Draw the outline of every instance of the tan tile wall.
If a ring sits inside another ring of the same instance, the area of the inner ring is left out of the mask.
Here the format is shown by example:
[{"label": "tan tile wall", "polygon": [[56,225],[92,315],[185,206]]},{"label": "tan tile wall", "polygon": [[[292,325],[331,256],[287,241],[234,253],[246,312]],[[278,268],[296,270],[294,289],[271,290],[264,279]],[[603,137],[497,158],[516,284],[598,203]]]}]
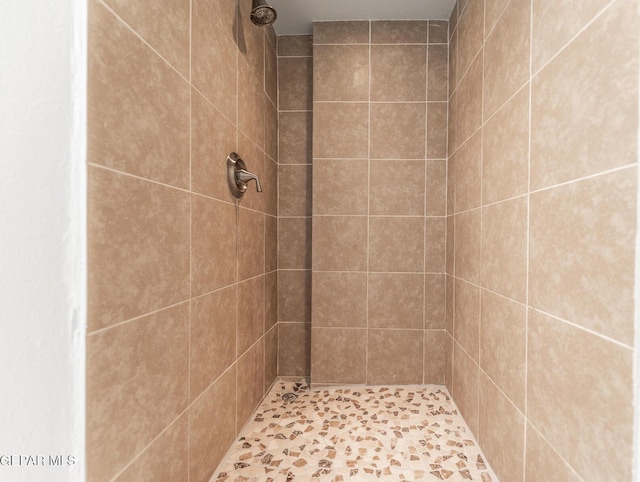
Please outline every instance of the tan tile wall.
[{"label": "tan tile wall", "polygon": [[[91,1],[89,23],[89,180],[89,312],[87,346],[87,481],[170,480],[207,481],[228,447],[277,375],[277,133],[275,33],[252,25],[249,20],[250,0],[234,1],[174,0],[163,2],[130,2],[122,0]],[[225,160],[230,151],[237,151],[260,177],[264,192],[257,195],[252,186],[239,204],[231,197],[226,182]]]},{"label": "tan tile wall", "polygon": [[450,19],[449,135],[447,228],[446,384],[501,480],[631,480],[632,469],[634,273],[636,228],[638,101],[638,1],[459,0]]},{"label": "tan tile wall", "polygon": [[[311,381],[315,384],[348,383],[389,384],[444,383],[445,340],[446,192],[448,57],[448,26],[446,21],[366,21],[314,23],[313,50],[313,165],[312,228]],[[280,69],[282,102],[285,78]],[[284,203],[281,177],[280,206]]]},{"label": "tan tile wall", "polygon": [[278,73],[279,156],[278,177],[278,331],[279,335],[278,350],[278,376],[309,377],[310,363],[311,307],[311,214],[312,164],[311,149],[312,143],[313,47],[311,35],[286,36],[277,37]]}]

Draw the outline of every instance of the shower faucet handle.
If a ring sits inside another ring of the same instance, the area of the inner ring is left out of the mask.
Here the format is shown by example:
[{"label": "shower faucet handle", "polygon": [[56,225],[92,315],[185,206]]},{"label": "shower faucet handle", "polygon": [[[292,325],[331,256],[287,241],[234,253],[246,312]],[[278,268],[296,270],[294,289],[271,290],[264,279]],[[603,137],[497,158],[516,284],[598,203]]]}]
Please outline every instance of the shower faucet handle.
[{"label": "shower faucet handle", "polygon": [[227,161],[227,178],[230,190],[233,196],[237,198],[241,198],[247,190],[247,183],[252,180],[254,180],[256,184],[256,188],[257,192],[262,192],[261,184],[256,174],[248,171],[244,162],[237,153],[233,152],[229,154]]}]

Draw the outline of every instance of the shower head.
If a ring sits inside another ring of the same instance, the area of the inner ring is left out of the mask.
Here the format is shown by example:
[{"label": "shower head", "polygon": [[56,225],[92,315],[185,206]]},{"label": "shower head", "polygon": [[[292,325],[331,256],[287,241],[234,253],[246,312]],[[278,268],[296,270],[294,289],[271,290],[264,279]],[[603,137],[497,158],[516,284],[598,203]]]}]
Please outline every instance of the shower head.
[{"label": "shower head", "polygon": [[251,16],[251,20],[255,25],[265,27],[270,25],[274,23],[277,17],[277,13],[275,9],[271,6],[264,3],[260,0],[253,0],[252,7]]}]

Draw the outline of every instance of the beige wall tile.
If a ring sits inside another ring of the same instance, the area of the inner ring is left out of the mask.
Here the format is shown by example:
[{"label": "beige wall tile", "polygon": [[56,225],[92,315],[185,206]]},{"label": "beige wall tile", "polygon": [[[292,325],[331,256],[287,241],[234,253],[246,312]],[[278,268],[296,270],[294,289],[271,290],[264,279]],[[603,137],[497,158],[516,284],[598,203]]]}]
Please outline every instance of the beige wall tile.
[{"label": "beige wall tile", "polygon": [[442,217],[427,217],[425,220],[426,225],[425,234],[426,232],[425,249],[425,272],[436,273],[441,273],[445,272],[446,231],[446,218]]},{"label": "beige wall tile", "polygon": [[416,217],[372,217],[369,221],[369,270],[383,272],[423,272],[424,254],[425,247],[424,236],[424,218]]},{"label": "beige wall tile", "polygon": [[314,271],[365,271],[367,267],[367,233],[368,221],[366,217],[358,216],[316,216],[313,220],[313,236],[312,247],[313,267]]},{"label": "beige wall tile", "polygon": [[314,272],[313,276],[312,307],[313,325],[317,327],[367,327],[367,273],[348,273]]},{"label": "beige wall tile", "polygon": [[245,209],[238,209],[237,214],[238,258],[238,277],[239,281],[245,280],[259,275],[265,273],[265,228],[264,215],[256,212]]},{"label": "beige wall tile", "polygon": [[238,300],[237,305],[237,356],[239,357],[255,343],[264,333],[265,315],[264,317],[265,303],[264,297],[265,295],[264,275],[238,284],[237,289]]},{"label": "beige wall tile", "polygon": [[476,364],[479,359],[480,331],[480,288],[460,280],[455,280],[454,323],[454,338],[473,360]]},{"label": "beige wall tile", "polygon": [[246,62],[240,60],[238,64],[238,128],[253,142],[261,149],[264,149],[265,137],[265,109],[263,88],[258,77],[252,72]]},{"label": "beige wall tile", "polygon": [[449,18],[450,29],[450,37],[451,37],[456,29],[457,25],[458,17],[458,4],[459,3],[455,2],[453,8],[453,9]]},{"label": "beige wall tile", "polygon": [[478,440],[484,452],[496,474],[501,480],[510,481],[516,481],[523,480],[525,449],[525,419],[521,412],[504,396],[488,377],[481,373],[480,378],[479,401],[479,427]]},{"label": "beige wall tile", "polygon": [[278,141],[278,112],[276,106],[268,96],[263,96],[265,107],[265,120],[264,124],[265,130],[264,136],[265,140],[264,150],[266,155],[270,157],[273,161],[277,161]]},{"label": "beige wall tile", "polygon": [[462,144],[482,125],[482,109],[483,57],[482,53],[477,56],[475,60],[460,82],[457,93],[457,102],[456,106],[457,110],[454,119],[456,123],[454,136],[456,147]]},{"label": "beige wall tile", "polygon": [[313,54],[313,39],[311,35],[279,35],[277,38],[277,56],[306,56],[311,57]]},{"label": "beige wall tile", "polygon": [[485,38],[488,37],[496,23],[499,19],[510,0],[485,0]]},{"label": "beige wall tile", "polygon": [[428,159],[445,159],[447,156],[447,103],[443,102],[429,102],[427,105],[427,140],[426,153]]},{"label": "beige wall tile", "polygon": [[426,112],[425,105],[420,103],[395,103],[387,104],[371,103],[370,159],[423,159],[425,155],[425,134]]},{"label": "beige wall tile", "polygon": [[[637,154],[638,54],[628,45],[637,45],[638,15],[630,12],[631,5],[625,2],[616,2],[537,75],[532,81],[531,120],[531,189],[549,186],[636,162]],[[612,30],[619,34],[611,35]]]},{"label": "beige wall tile", "polygon": [[530,20],[531,0],[513,0],[509,3],[493,31],[487,39],[484,48],[484,118],[487,119],[491,115],[528,81],[530,77]]},{"label": "beige wall tile", "polygon": [[446,282],[444,274],[425,274],[425,329],[445,329],[446,305]]},{"label": "beige wall tile", "polygon": [[484,6],[485,0],[468,0],[468,5],[462,9],[461,8],[457,26],[459,33],[458,39],[459,43],[459,49],[458,58],[459,64],[458,68],[461,75],[467,70],[476,56],[482,45],[484,37]]},{"label": "beige wall tile", "polygon": [[188,218],[183,215],[189,212],[189,197],[186,193],[153,183],[94,167],[88,167],[88,332],[109,326],[187,299],[189,295],[189,231]]},{"label": "beige wall tile", "polygon": [[427,161],[426,190],[426,216],[446,216],[446,187],[447,177],[445,160],[432,160]]},{"label": "beige wall tile", "polygon": [[265,218],[265,272],[268,273],[277,269],[277,217],[267,215]]},{"label": "beige wall tile", "polygon": [[[237,75],[238,55],[234,40],[218,18],[216,13],[218,5],[205,0],[194,0],[192,5],[191,62],[191,78],[193,86],[201,92],[230,119],[236,119],[237,95]],[[220,66],[228,66],[222,70]]]},{"label": "beige wall tile", "polygon": [[280,112],[278,125],[279,141],[278,162],[281,164],[310,164],[312,160],[312,116],[311,112]]},{"label": "beige wall tile", "polygon": [[189,408],[189,481],[206,482],[210,478],[236,436],[236,403],[238,399],[236,395],[236,365],[229,370]]},{"label": "beige wall tile", "polygon": [[436,384],[440,385],[444,384],[445,376],[445,360],[446,356],[445,343],[446,332],[442,330],[426,330],[424,333],[424,340],[423,381],[424,384]]},{"label": "beige wall tile", "polygon": [[334,21],[332,22],[314,22],[313,27],[313,40],[314,44],[323,44],[327,43],[332,44],[369,43],[369,21]]},{"label": "beige wall tile", "polygon": [[452,337],[447,333],[445,336],[445,341],[444,346],[445,352],[444,375],[444,382],[446,387],[450,393],[453,393],[453,360],[454,342]]},{"label": "beige wall tile", "polygon": [[487,206],[482,209],[482,282],[483,286],[522,303],[526,302],[527,286],[527,211],[528,205],[526,196],[511,200]]},{"label": "beige wall tile", "polygon": [[420,274],[402,274],[370,273],[368,277],[368,328],[374,328],[423,329],[424,296],[424,276]]},{"label": "beige wall tile", "polygon": [[[273,216],[277,216],[278,206],[278,164],[265,155],[264,166],[265,175],[264,180],[264,212]],[[263,193],[255,193],[258,197]]]},{"label": "beige wall tile", "polygon": [[369,108],[368,104],[330,103],[318,103],[314,105],[313,124],[313,158],[332,158],[336,159],[355,158],[366,158],[368,154]]},{"label": "beige wall tile", "polygon": [[[369,215],[423,215],[425,210],[425,162],[420,160],[416,161],[384,160],[372,160],[369,165],[368,187],[369,191]],[[357,174],[364,177],[364,171]],[[368,183],[365,177],[363,182]]]},{"label": "beige wall tile", "polygon": [[279,342],[278,346],[279,352],[279,365],[278,372],[279,376],[307,376],[310,372],[310,367],[311,323],[280,323],[278,328],[279,332]]},{"label": "beige wall tile", "polygon": [[101,4],[97,4],[91,10],[89,33],[88,82],[87,112],[88,120],[88,138],[87,155],[89,162],[182,188],[189,188],[189,87],[187,82],[162,60]]},{"label": "beige wall tile", "polygon": [[545,440],[541,437],[535,428],[529,424],[527,428],[526,453],[525,481],[531,482],[547,479],[570,482],[578,482],[582,480]]},{"label": "beige wall tile", "polygon": [[[236,228],[236,215],[234,206],[229,204],[192,195],[191,258],[191,283],[192,295],[196,296],[234,283],[237,278]],[[213,256],[214,252],[220,256]]]},{"label": "beige wall tile", "polygon": [[191,184],[191,189],[196,192],[222,200],[233,202],[234,198],[230,192],[226,176],[226,164],[228,155],[236,149],[236,127],[216,108],[196,90],[192,89],[191,103],[192,107],[191,119],[191,133],[192,137],[191,150],[191,167],[192,171]]},{"label": "beige wall tile", "polygon": [[236,359],[236,320],[237,290],[236,285],[191,300],[190,345],[189,356],[190,360],[189,373],[190,401],[194,400],[214,382]]},{"label": "beige wall tile", "polygon": [[425,45],[373,45],[371,49],[371,92],[370,97],[371,101],[424,101],[426,94],[425,86],[426,78],[426,68],[427,54]]},{"label": "beige wall tile", "polygon": [[447,215],[451,215],[456,212],[455,207],[455,194],[456,172],[456,166],[457,152],[451,155],[450,155],[447,161]]},{"label": "beige wall tile", "polygon": [[104,2],[110,7],[135,31],[178,71],[185,77],[189,78],[189,51],[190,29],[190,2],[186,0],[173,0],[166,2],[156,2],[148,0],[141,0],[130,2],[123,0],[108,0]]},{"label": "beige wall tile", "polygon": [[479,284],[481,277],[481,210],[474,210],[455,215],[455,272],[456,276],[470,282]]},{"label": "beige wall tile", "polygon": [[237,366],[238,373],[237,378],[237,419],[236,432],[239,432],[248,421],[252,413],[262,400],[264,393],[264,339],[262,339],[248,350],[242,357],[238,359]]},{"label": "beige wall tile", "polygon": [[527,193],[528,187],[529,163],[529,89],[525,87],[509,101],[490,119],[485,123],[482,134],[482,200],[484,204],[488,204]]},{"label": "beige wall tile", "polygon": [[449,335],[453,336],[454,330],[454,303],[455,281],[455,277],[448,275],[446,277],[446,329]]},{"label": "beige wall tile", "polygon": [[448,100],[448,46],[444,44],[442,45],[429,45],[428,50],[428,77],[427,100],[431,102],[434,101],[444,101]]},{"label": "beige wall tile", "polygon": [[475,362],[470,358],[458,344],[454,342],[453,357],[452,395],[461,414],[471,430],[471,432],[477,434],[479,426],[478,413],[479,390],[478,386],[479,380],[479,369]]},{"label": "beige wall tile", "polygon": [[118,482],[136,482],[150,478],[156,481],[184,480],[188,478],[188,419],[187,415],[182,415],[168,427],[166,431],[140,454],[132,464],[114,480]]},{"label": "beige wall tile", "polygon": [[188,304],[185,303],[87,337],[87,385],[86,392],[87,428],[86,432],[87,470],[91,477],[97,480],[110,480],[127,464],[134,454],[138,454],[186,408],[188,403],[188,371],[189,317]]},{"label": "beige wall tile", "polygon": [[460,212],[479,207],[481,204],[481,182],[482,160],[482,133],[478,132],[463,145],[459,149],[456,154],[455,165],[455,208],[456,212]]},{"label": "beige wall tile", "polygon": [[239,58],[244,59],[258,79],[261,79],[261,87],[263,87],[264,71],[264,59],[265,29],[256,27],[252,22],[250,18],[250,13],[252,9],[252,0],[238,0],[238,13],[236,16],[236,27]]},{"label": "beige wall tile", "polygon": [[451,95],[449,100],[448,115],[449,118],[448,122],[447,139],[448,154],[449,156],[453,155],[460,142],[459,142],[458,138],[460,135],[460,131],[458,111],[458,90]]},{"label": "beige wall tile", "polygon": [[278,168],[278,185],[279,205],[278,216],[310,216],[312,205],[312,169],[310,165],[280,165]]},{"label": "beige wall tile", "polygon": [[368,161],[364,159],[336,160],[331,159],[315,160],[313,168],[313,197],[312,206],[313,214],[358,215],[366,215],[368,208]]},{"label": "beige wall tile", "polygon": [[458,31],[456,30],[453,34],[450,40],[449,45],[449,59],[448,74],[449,96],[451,96],[457,86],[460,79],[459,77],[462,77],[462,72],[458,74]]},{"label": "beige wall tile", "polygon": [[265,393],[268,391],[275,381],[278,375],[278,326],[275,326],[265,334],[265,362],[264,389]]},{"label": "beige wall tile", "polygon": [[278,62],[279,90],[279,102],[278,106],[280,110],[311,110],[313,97],[313,59],[310,57],[279,57]]},{"label": "beige wall tile", "polygon": [[267,176],[265,168],[265,158],[263,150],[239,128],[237,132],[238,145],[237,152],[245,162],[248,170],[256,174],[260,180],[263,187],[266,191],[261,193],[257,192],[255,183],[252,181],[239,203],[240,205],[247,208],[263,212],[266,210],[267,198],[269,190]]},{"label": "beige wall tile", "polygon": [[371,21],[371,44],[427,44],[427,21],[417,20],[409,20],[407,21]]},{"label": "beige wall tile", "polygon": [[430,20],[428,23],[428,44],[444,44],[448,43],[448,29],[449,25],[447,20]]},{"label": "beige wall tile", "polygon": [[278,221],[278,269],[309,269],[311,265],[311,255],[310,246],[312,238],[311,235],[311,218],[280,218]]},{"label": "beige wall tile", "polygon": [[483,289],[481,293],[480,363],[481,367],[492,380],[520,411],[525,412],[526,356],[526,307],[511,300]]},{"label": "beige wall tile", "polygon": [[368,334],[367,367],[367,383],[372,385],[389,384],[418,384],[423,382],[423,343],[422,330],[387,330],[369,329]]},{"label": "beige wall tile", "polygon": [[531,195],[530,220],[530,262],[529,301],[530,305],[628,344],[633,344],[633,322],[634,250],[636,198],[636,169],[632,168],[544,191]]},{"label": "beige wall tile", "polygon": [[278,270],[278,321],[287,321],[311,322],[311,272],[299,270],[295,271]]},{"label": "beige wall tile", "polygon": [[265,332],[270,330],[278,321],[277,305],[278,287],[278,275],[277,271],[275,271],[265,275],[265,295],[264,299],[265,303],[264,311],[265,315]]},{"label": "beige wall tile", "polygon": [[[602,0],[567,1],[558,6],[555,2],[548,0],[536,0],[533,4],[532,28],[533,32],[533,66],[534,72],[540,69],[610,2]],[[616,30],[619,34],[622,30]]]},{"label": "beige wall tile", "polygon": [[313,54],[313,101],[364,101],[369,99],[369,45],[315,45]]},{"label": "beige wall tile", "polygon": [[311,339],[312,350],[311,367],[311,383],[366,383],[366,375],[367,329],[323,328],[313,327]]},{"label": "beige wall tile", "polygon": [[454,262],[455,244],[455,216],[447,216],[447,232],[446,257],[446,270],[447,274],[453,275],[455,270]]},{"label": "beige wall tile", "polygon": [[528,419],[583,478],[607,480],[629,480],[631,476],[633,437],[633,409],[631,397],[633,376],[632,351],[563,322],[548,317],[530,309],[528,328]]},{"label": "beige wall tile", "polygon": [[265,71],[264,84],[264,90],[273,106],[277,108],[278,102],[278,96],[277,98],[278,89],[277,57],[275,45],[268,41],[265,41],[265,50],[264,67]]}]

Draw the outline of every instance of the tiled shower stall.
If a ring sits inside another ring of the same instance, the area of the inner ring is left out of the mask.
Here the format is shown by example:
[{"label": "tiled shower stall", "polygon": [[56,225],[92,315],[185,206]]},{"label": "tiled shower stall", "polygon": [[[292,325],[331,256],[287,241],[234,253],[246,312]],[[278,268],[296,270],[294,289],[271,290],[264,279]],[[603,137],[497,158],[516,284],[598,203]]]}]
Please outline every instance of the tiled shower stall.
[{"label": "tiled shower stall", "polygon": [[[638,1],[458,0],[449,20],[318,22],[312,35],[278,36],[249,22],[250,0],[174,0],[167,2],[91,1],[89,24],[89,319],[87,343],[87,480],[208,480],[230,445],[277,377],[311,377],[311,384],[445,384],[501,481],[631,480],[633,436],[634,283],[638,142]],[[261,179],[263,193],[250,190],[239,203],[228,193],[224,161],[235,150]]]}]

